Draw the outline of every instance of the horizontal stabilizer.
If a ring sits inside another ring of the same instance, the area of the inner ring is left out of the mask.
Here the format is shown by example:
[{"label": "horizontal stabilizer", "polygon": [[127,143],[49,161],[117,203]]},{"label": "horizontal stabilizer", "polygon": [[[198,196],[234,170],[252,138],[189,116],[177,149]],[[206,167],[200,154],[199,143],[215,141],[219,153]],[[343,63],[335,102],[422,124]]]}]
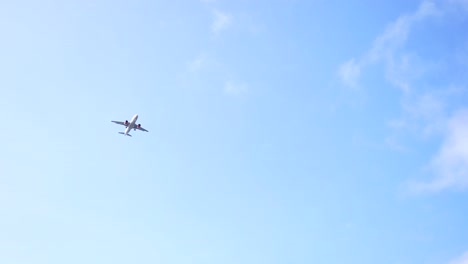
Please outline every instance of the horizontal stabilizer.
[{"label": "horizontal stabilizer", "polygon": [[126,134],[123,132],[117,132],[120,134],[126,135],[132,137],[130,134]]}]

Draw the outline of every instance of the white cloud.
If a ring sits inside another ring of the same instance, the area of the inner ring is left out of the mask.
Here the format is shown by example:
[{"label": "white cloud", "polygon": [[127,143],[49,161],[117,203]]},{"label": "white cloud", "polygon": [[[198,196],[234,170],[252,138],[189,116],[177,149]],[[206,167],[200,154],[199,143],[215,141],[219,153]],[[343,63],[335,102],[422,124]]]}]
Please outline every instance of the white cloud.
[{"label": "white cloud", "polygon": [[468,187],[468,109],[464,109],[455,113],[449,120],[445,137],[441,148],[431,163],[430,166],[437,176],[434,179],[428,182],[417,183],[414,187],[419,191],[438,191],[449,188],[462,189]]},{"label": "white cloud", "polygon": [[449,264],[468,264],[468,251],[467,251],[462,254],[462,255],[455,259],[449,262]]},{"label": "white cloud", "polygon": [[406,42],[411,29],[417,21],[418,22],[441,13],[431,1],[423,1],[415,13],[400,16],[395,22],[390,24],[382,35],[376,38],[368,55],[370,60],[373,61],[381,59],[390,59],[394,54],[395,50],[401,47]]},{"label": "white cloud", "polygon": [[211,27],[213,33],[217,34],[229,27],[232,22],[232,17],[231,15],[224,12],[218,10],[214,10],[213,12],[214,16],[214,20]]},{"label": "white cloud", "polygon": [[446,127],[448,122],[451,106],[448,102],[454,98],[463,95],[464,91],[455,87],[453,88],[447,88],[439,90],[435,90],[416,94],[412,97],[409,95],[405,96],[402,103],[402,107],[404,112],[404,117],[399,119],[399,123],[404,125],[400,127],[408,129],[409,128],[424,137],[442,134],[446,131]]},{"label": "white cloud", "polygon": [[406,116],[400,120],[401,124],[411,131],[411,129],[421,137],[426,138],[435,135],[440,135],[442,139],[442,144],[427,166],[425,172],[429,172],[434,178],[430,180],[411,182],[409,185],[409,190],[416,193],[425,192],[436,192],[448,189],[461,190],[468,188],[468,137],[468,108],[465,106],[460,106],[453,98],[465,98],[468,90],[455,87],[451,87],[443,90],[430,92],[419,96],[418,101],[414,100],[412,105],[406,105]]},{"label": "white cloud", "polygon": [[[383,64],[385,78],[402,92],[401,104],[402,110],[402,117],[389,122],[389,126],[396,131],[410,131],[420,138],[426,139],[435,135],[442,137],[442,145],[427,166],[435,178],[424,182],[416,182],[411,186],[415,189],[421,191],[439,191],[447,189],[468,189],[468,136],[468,108],[464,108],[464,102],[454,103],[460,95],[466,95],[468,87],[466,81],[459,87],[455,89],[452,83],[426,84],[420,81],[439,72],[441,65],[436,62],[429,62],[418,56],[417,51],[409,52],[406,44],[412,31],[419,25],[435,17],[450,19],[453,12],[468,12],[468,0],[432,1],[425,0],[421,3],[415,12],[407,14],[401,16],[388,26],[381,35],[374,40],[370,48],[363,56],[346,61],[338,69],[339,76],[343,84],[348,87],[354,88],[359,85],[360,78],[364,73],[365,68],[377,64]],[[389,136],[385,141],[391,148],[403,151],[409,150],[394,136]],[[456,56],[464,58],[468,48],[464,47],[463,52],[450,50]],[[445,65],[447,71],[451,71],[451,65]],[[464,65],[463,60],[459,64]]]},{"label": "white cloud", "polygon": [[206,52],[202,52],[195,57],[193,59],[186,62],[186,68],[187,72],[195,75],[205,73],[216,74],[218,75],[222,73],[223,66],[221,62],[218,60],[211,54]]},{"label": "white cloud", "polygon": [[[247,83],[241,82],[237,80],[234,82],[230,76],[231,74],[225,68],[222,63],[210,54],[208,53],[202,53],[186,63],[186,68],[184,72],[184,79],[187,79],[187,77],[195,77],[196,80],[199,76],[206,80],[209,79],[216,82],[221,82],[222,91],[226,94],[230,96],[237,97],[242,97],[246,95],[249,91],[249,87]],[[228,80],[226,81],[223,83],[224,80]]]},{"label": "white cloud", "polygon": [[208,62],[208,58],[206,54],[201,54],[191,61],[188,62],[187,65],[189,72],[196,73],[194,72],[199,72],[202,68],[206,67],[206,66]]},{"label": "white cloud", "polygon": [[248,87],[246,84],[242,83],[235,83],[231,81],[227,81],[225,84],[224,89],[225,93],[229,95],[236,96],[240,96],[246,94],[248,91]]},{"label": "white cloud", "polygon": [[360,76],[361,66],[353,59],[350,60],[342,64],[339,69],[339,76],[340,76],[343,83],[348,86],[353,88],[357,87],[359,78]]},{"label": "white cloud", "polygon": [[427,1],[423,1],[416,12],[400,16],[397,20],[389,25],[383,33],[374,40],[373,44],[368,52],[358,59],[352,59],[342,64],[339,68],[339,75],[343,83],[349,87],[355,87],[359,80],[360,74],[365,67],[382,61],[386,65],[387,75],[391,81],[404,90],[408,90],[407,82],[398,75],[408,65],[409,61],[403,57],[398,57],[398,51],[406,43],[409,34],[414,24],[432,16],[440,15],[441,11],[437,8],[433,2]]}]

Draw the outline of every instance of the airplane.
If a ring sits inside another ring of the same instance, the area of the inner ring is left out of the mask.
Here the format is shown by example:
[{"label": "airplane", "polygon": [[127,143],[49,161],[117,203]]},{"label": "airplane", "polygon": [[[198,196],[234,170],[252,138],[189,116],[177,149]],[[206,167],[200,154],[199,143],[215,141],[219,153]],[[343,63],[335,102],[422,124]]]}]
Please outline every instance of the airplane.
[{"label": "airplane", "polygon": [[141,124],[136,124],[137,118],[138,120],[138,114],[134,115],[130,122],[127,121],[129,120],[125,120],[125,122],[117,121],[110,121],[118,124],[123,125],[126,127],[125,132],[119,132],[119,134],[122,134],[128,136],[132,137],[131,136],[129,133],[132,128],[133,128],[135,132],[137,129],[143,131],[147,132],[149,131],[141,127]]}]

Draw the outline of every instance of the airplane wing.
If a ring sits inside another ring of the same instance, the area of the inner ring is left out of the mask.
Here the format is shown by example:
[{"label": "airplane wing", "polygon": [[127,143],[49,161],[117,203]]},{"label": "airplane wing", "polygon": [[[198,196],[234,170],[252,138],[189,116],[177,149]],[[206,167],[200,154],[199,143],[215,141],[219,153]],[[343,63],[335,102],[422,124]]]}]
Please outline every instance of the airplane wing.
[{"label": "airplane wing", "polygon": [[135,129],[136,129],[147,132],[149,131],[145,129],[139,125],[136,124],[132,127]]},{"label": "airplane wing", "polygon": [[114,122],[114,123],[126,126],[128,125],[124,123],[126,122],[116,121],[112,121],[110,122]]}]

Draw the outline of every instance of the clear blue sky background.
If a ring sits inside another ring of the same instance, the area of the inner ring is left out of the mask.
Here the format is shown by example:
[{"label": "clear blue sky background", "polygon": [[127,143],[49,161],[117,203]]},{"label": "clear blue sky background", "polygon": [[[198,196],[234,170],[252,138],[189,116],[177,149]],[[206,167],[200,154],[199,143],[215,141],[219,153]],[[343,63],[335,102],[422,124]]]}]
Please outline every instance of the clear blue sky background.
[{"label": "clear blue sky background", "polygon": [[[3,1],[0,7],[0,109],[2,116],[0,163],[0,264],[112,263],[297,263],[468,264],[468,138],[468,0],[330,1],[215,1],[47,1]],[[109,121],[130,119],[135,113],[149,133],[136,131],[131,138],[117,134],[124,128]]]}]

